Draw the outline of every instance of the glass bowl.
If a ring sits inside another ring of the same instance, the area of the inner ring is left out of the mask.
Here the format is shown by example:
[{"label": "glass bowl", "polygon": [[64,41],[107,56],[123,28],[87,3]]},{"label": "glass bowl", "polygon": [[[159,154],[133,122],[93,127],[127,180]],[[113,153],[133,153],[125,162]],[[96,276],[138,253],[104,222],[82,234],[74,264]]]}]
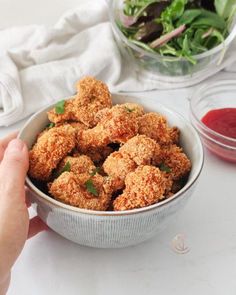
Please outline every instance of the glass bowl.
[{"label": "glass bowl", "polygon": [[198,73],[205,70],[210,67],[214,68],[214,67],[222,62],[225,53],[229,46],[236,36],[236,16],[231,25],[229,37],[227,37],[225,41],[216,47],[202,54],[196,55],[194,57],[197,62],[196,64],[192,64],[192,63],[183,58],[162,56],[157,53],[148,52],[129,41],[120,30],[116,22],[120,20],[120,16],[122,11],[124,0],[111,0],[109,3],[109,16],[115,38],[122,55],[127,60],[133,59],[134,70],[145,70],[152,73],[154,75],[159,75],[169,77],[184,76],[193,75],[194,73]]},{"label": "glass bowl", "polygon": [[192,123],[199,133],[204,144],[208,149],[216,155],[223,159],[231,162],[236,163],[236,139],[229,137],[223,135],[219,133],[214,131],[206,126],[201,120],[208,112],[215,109],[228,108],[236,108],[236,84],[235,80],[223,80],[205,85],[195,91],[191,98],[190,105],[190,115]]}]

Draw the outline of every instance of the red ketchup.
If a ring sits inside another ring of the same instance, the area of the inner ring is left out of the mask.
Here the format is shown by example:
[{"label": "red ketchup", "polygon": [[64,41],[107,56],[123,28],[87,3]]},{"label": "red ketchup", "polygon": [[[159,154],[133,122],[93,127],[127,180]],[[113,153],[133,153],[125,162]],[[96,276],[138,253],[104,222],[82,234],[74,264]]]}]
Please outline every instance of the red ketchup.
[{"label": "red ketchup", "polygon": [[220,109],[210,110],[202,119],[202,121],[207,127],[216,132],[229,138],[221,138],[217,136],[212,135],[208,134],[211,138],[216,140],[223,144],[227,145],[232,147],[232,149],[219,145],[211,141],[206,138],[204,140],[208,148],[213,152],[219,156],[224,159],[232,162],[236,162],[236,141],[232,143],[232,139],[236,139],[236,108],[224,108]]}]

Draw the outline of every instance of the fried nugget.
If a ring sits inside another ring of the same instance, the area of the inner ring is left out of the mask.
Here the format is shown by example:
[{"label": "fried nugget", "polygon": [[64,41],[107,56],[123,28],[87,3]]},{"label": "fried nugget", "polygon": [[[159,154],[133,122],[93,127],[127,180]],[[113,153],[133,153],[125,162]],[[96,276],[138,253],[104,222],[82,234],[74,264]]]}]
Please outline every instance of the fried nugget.
[{"label": "fried nugget", "polygon": [[137,116],[126,110],[125,106],[121,105],[114,106],[110,109],[102,110],[102,115],[97,115],[100,119],[99,123],[95,127],[81,132],[78,137],[78,148],[82,153],[86,153],[87,150],[97,148],[101,148],[106,146],[110,143],[124,143],[134,136],[138,133],[138,121]]},{"label": "fried nugget", "polygon": [[83,130],[87,130],[88,128],[89,127],[84,124],[80,122],[69,122],[70,125],[74,128],[75,128],[76,132],[80,134]]},{"label": "fried nugget", "polygon": [[136,136],[132,138],[128,141],[119,149],[120,153],[128,155],[137,165],[147,165],[151,164],[152,158],[153,160],[154,155],[158,154],[158,150],[160,149],[159,144],[157,144],[154,140],[150,138],[145,135],[136,135]]},{"label": "fried nugget", "polygon": [[156,165],[163,165],[163,164],[170,170],[168,173],[173,180],[178,180],[183,177],[184,177],[190,172],[191,168],[191,162],[183,151],[184,150],[176,145],[170,145],[168,146],[163,146],[155,158],[154,161]]},{"label": "fried nugget", "polygon": [[110,143],[109,135],[108,134],[102,125],[98,125],[92,129],[84,130],[78,134],[77,135],[77,144],[78,150],[82,152],[82,153],[86,153],[90,150],[98,149],[102,148],[106,146]]},{"label": "fried nugget", "polygon": [[60,161],[75,147],[76,141],[76,133],[74,128],[69,125],[63,125],[58,127],[54,127],[45,132],[39,137],[29,153],[29,175],[35,179],[47,181],[50,177],[53,169],[55,169]]},{"label": "fried nugget", "polygon": [[75,96],[67,100],[65,100],[64,106],[64,110],[63,114],[57,114],[56,109],[54,108],[47,113],[48,115],[48,119],[55,124],[62,123],[69,121],[77,121],[76,113],[77,107],[74,103],[75,99]]},{"label": "fried nugget", "polygon": [[175,135],[174,130],[176,133],[176,129],[172,129],[168,127],[166,118],[163,116],[159,114],[150,112],[146,114],[139,118],[139,134],[142,134],[147,136],[153,139],[159,143],[160,144],[168,144],[172,143],[172,139],[175,139]]},{"label": "fried nugget", "polygon": [[84,150],[84,154],[91,158],[92,161],[98,164],[99,164],[103,163],[108,156],[113,152],[113,149],[111,147],[107,146],[99,148],[91,148],[85,151]]},{"label": "fried nugget", "polygon": [[171,128],[168,129],[169,136],[170,134],[171,141],[173,144],[177,144],[178,146],[180,135],[180,130],[176,127],[173,127]]},{"label": "fried nugget", "polygon": [[97,126],[103,126],[103,130],[108,134],[110,142],[120,143],[124,143],[138,133],[138,116],[128,110],[127,109],[125,105],[116,105],[109,110],[104,113],[100,121]]},{"label": "fried nugget", "polygon": [[96,79],[92,77],[86,77],[77,82],[77,88],[78,92],[76,96],[69,100],[65,101],[64,110],[64,114],[57,114],[55,108],[48,112],[48,117],[50,121],[56,123],[68,121],[76,121],[84,123],[87,126],[92,127],[96,125],[96,123],[94,119],[97,112],[104,108],[111,107],[112,104],[111,99],[111,95],[107,86],[103,82]]},{"label": "fried nugget", "polygon": [[[137,166],[135,162],[127,155],[120,152],[113,152],[105,161],[103,164],[103,169],[105,173],[112,177],[116,179],[120,179],[123,183],[124,185],[125,176],[126,178],[127,174],[135,170]],[[121,189],[124,186],[122,185]]]},{"label": "fried nugget", "polygon": [[[90,176],[86,173],[82,174],[76,174],[72,172],[63,172],[49,187],[49,193],[56,199],[64,203],[77,207],[86,209],[103,211],[107,209],[109,205],[111,198],[111,193],[107,189],[107,185],[105,191],[104,184],[104,180],[102,176],[98,174],[94,175],[91,180]],[[86,185],[90,178],[91,182],[96,191],[97,195],[92,194],[88,189]]]},{"label": "fried nugget", "polygon": [[169,181],[159,169],[155,167],[146,165],[144,166],[139,166],[135,171],[128,174],[125,180],[126,187],[122,194],[115,199],[113,203],[114,209],[116,211],[130,210],[132,209],[145,207],[151,205],[164,199],[164,194],[166,190],[169,185]]},{"label": "fried nugget", "polygon": [[63,169],[69,162],[69,171],[74,173],[75,174],[90,173],[96,168],[94,164],[90,158],[88,156],[84,155],[78,155],[76,156],[66,156],[60,163],[57,168],[56,173],[58,175],[60,175],[63,170]]}]

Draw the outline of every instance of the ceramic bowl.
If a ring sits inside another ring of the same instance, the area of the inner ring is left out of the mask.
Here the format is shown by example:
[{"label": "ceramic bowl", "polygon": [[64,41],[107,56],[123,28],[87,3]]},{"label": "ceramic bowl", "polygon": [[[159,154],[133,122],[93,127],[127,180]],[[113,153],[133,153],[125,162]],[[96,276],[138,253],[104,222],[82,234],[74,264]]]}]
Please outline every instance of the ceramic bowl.
[{"label": "ceramic bowl", "polygon": [[[199,137],[197,133],[190,123],[181,116],[165,107],[150,100],[141,100],[133,97],[113,95],[113,102],[117,103],[132,102],[141,103],[144,107],[146,111],[158,112],[166,116],[170,125],[179,127],[181,131],[181,144],[192,163],[192,169],[186,184],[180,191],[170,198],[158,203],[145,208],[119,212],[107,211],[95,211],[82,209],[70,206],[53,199],[38,189],[27,176],[26,183],[30,191],[31,199],[32,203],[38,214],[50,228],[62,236],[78,244],[83,245],[100,248],[119,248],[138,244],[154,236],[170,222],[173,221],[175,214],[180,212],[192,194],[202,169],[203,163],[203,148]],[[54,105],[50,105],[32,116],[22,129],[19,135],[20,138],[26,142],[30,149],[36,139],[37,134],[42,131],[49,122],[47,116],[47,111],[54,107]]]}]

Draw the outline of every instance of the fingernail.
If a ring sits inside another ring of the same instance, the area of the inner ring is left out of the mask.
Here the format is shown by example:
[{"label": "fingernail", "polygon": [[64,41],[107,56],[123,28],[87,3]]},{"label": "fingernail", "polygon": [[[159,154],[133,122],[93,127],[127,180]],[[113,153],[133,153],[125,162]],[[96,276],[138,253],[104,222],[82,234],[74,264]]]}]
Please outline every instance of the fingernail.
[{"label": "fingernail", "polygon": [[19,139],[13,139],[8,145],[7,150],[10,151],[22,151],[22,150],[24,146],[24,142]]}]

